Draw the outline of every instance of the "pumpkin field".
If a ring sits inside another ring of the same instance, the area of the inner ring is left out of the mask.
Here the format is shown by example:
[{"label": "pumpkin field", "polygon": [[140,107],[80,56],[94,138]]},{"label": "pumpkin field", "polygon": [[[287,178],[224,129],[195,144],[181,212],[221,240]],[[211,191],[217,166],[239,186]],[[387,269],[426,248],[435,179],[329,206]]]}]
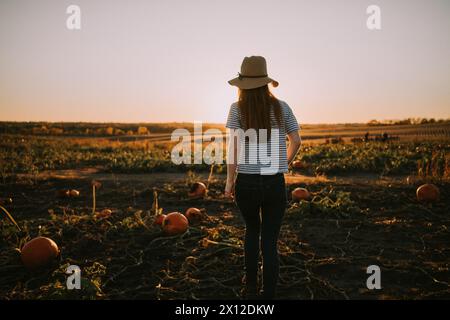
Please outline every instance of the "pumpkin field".
[{"label": "pumpkin field", "polygon": [[[133,136],[43,134],[25,131],[17,123],[14,130],[3,130],[0,139],[0,299],[239,299],[243,274],[243,253],[244,223],[234,202],[224,197],[225,165],[176,165],[171,162],[170,153],[172,142],[147,135]],[[288,203],[279,240],[280,264],[278,299],[450,299],[450,141],[448,124],[437,124],[436,130],[428,126],[408,126],[404,133],[396,126],[393,139],[363,139],[364,128],[338,136],[336,127],[310,128],[311,139],[305,139],[290,172],[286,176]],[[381,271],[381,289],[369,290],[366,285],[367,267],[378,265]],[[81,290],[68,290],[66,284],[70,264],[81,269]],[[79,128],[77,132],[90,132],[85,128]],[[375,130],[380,133],[390,127]],[[122,128],[121,133],[132,129]],[[302,136],[309,136],[306,129]]]}]

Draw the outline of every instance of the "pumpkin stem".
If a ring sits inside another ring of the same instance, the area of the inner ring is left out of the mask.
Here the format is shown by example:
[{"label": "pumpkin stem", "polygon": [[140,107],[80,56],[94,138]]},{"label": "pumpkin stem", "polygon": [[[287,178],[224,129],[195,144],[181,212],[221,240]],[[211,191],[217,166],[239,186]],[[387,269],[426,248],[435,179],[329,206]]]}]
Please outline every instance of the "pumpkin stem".
[{"label": "pumpkin stem", "polygon": [[96,204],[96,194],[95,190],[96,188],[94,184],[93,187],[93,207],[92,214],[95,214]]},{"label": "pumpkin stem", "polygon": [[6,215],[11,222],[17,227],[20,232],[21,230],[21,229],[12,216],[4,207],[0,206],[0,208]]},{"label": "pumpkin stem", "polygon": [[208,177],[206,189],[207,189],[208,191],[210,182],[212,179],[214,167],[214,164],[215,163],[211,164],[209,176]]},{"label": "pumpkin stem", "polygon": [[158,195],[158,194],[155,188],[153,191],[153,198],[152,209],[154,213],[155,216],[157,216],[159,212]]}]

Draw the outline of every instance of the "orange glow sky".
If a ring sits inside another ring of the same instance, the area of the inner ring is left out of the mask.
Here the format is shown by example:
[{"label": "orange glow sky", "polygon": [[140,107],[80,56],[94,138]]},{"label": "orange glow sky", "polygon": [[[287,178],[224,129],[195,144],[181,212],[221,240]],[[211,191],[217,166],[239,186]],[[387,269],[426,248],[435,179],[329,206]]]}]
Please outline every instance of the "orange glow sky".
[{"label": "orange glow sky", "polygon": [[[236,89],[226,83],[238,73],[243,56],[262,55],[267,58],[269,74],[281,84],[273,93],[291,106],[300,123],[366,122],[371,119],[400,119],[410,117],[450,118],[450,0],[373,0],[279,1],[253,0],[154,0],[148,1],[94,0],[1,0],[0,5],[0,120],[35,121],[149,122],[186,121],[224,122],[230,105],[236,99]],[[80,5],[82,14],[82,30],[72,32],[66,28],[66,7],[71,4]],[[371,31],[366,28],[366,7],[376,3],[381,9],[382,31]]]}]

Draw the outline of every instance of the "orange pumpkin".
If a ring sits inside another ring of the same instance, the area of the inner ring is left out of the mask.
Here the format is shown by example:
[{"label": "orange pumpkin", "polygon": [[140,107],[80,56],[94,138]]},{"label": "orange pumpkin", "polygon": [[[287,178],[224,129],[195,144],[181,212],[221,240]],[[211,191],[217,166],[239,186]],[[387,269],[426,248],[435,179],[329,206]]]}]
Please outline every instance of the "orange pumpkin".
[{"label": "orange pumpkin", "polygon": [[304,169],[305,167],[305,165],[300,160],[296,160],[292,162],[292,167],[296,169]]},{"label": "orange pumpkin", "polygon": [[192,207],[188,209],[187,209],[185,213],[185,215],[189,221],[189,223],[193,224],[201,221],[202,217],[202,211],[196,208]]},{"label": "orange pumpkin", "polygon": [[416,194],[418,201],[425,202],[434,202],[439,200],[440,194],[438,187],[432,184],[425,184],[420,186],[419,186],[416,192]]},{"label": "orange pumpkin", "polygon": [[155,216],[154,225],[159,225],[161,226],[165,217],[167,216],[163,214],[159,214]]},{"label": "orange pumpkin", "polygon": [[96,218],[107,218],[111,216],[112,214],[112,210],[108,209],[105,209],[100,212],[96,212],[95,215]]},{"label": "orange pumpkin", "polygon": [[178,212],[174,212],[170,213],[163,219],[162,226],[163,231],[168,235],[173,235],[182,234],[187,231],[189,224],[189,222],[187,218],[182,214]]},{"label": "orange pumpkin", "polygon": [[65,189],[63,190],[58,190],[56,193],[57,196],[61,198],[65,198],[70,196],[70,190]]},{"label": "orange pumpkin", "polygon": [[292,192],[291,194],[294,201],[307,200],[309,200],[311,196],[308,190],[304,188],[295,188]]},{"label": "orange pumpkin", "polygon": [[80,193],[78,190],[72,189],[74,190],[70,190],[69,195],[72,197],[77,197],[81,194]]},{"label": "orange pumpkin", "polygon": [[205,185],[201,182],[195,182],[192,186],[189,192],[188,191],[188,196],[192,198],[202,198],[206,195],[207,189]]},{"label": "orange pumpkin", "polygon": [[31,240],[24,245],[21,251],[21,259],[24,265],[29,269],[35,269],[47,266],[57,258],[60,252],[58,246],[54,241],[49,238],[45,237],[38,237]]},{"label": "orange pumpkin", "polygon": [[0,198],[0,205],[4,206],[5,205],[9,205],[13,203],[13,202],[12,198]]}]

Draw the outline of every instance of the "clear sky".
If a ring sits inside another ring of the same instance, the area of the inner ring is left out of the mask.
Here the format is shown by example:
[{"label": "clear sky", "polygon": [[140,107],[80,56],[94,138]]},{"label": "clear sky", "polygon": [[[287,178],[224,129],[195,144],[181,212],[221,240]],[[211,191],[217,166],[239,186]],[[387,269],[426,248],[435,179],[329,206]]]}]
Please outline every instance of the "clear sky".
[{"label": "clear sky", "polygon": [[[0,0],[0,120],[35,121],[161,122],[170,121],[200,121],[224,123],[230,104],[236,99],[236,89],[226,83],[238,73],[243,56],[262,55],[267,58],[269,75],[281,83],[273,91],[275,95],[289,104],[301,123],[365,122],[371,119],[398,119],[410,117],[450,118],[450,0],[320,0],[314,1],[218,0],[27,0]],[[71,3],[81,7],[81,30],[66,29],[66,9]],[[366,28],[367,8],[371,3],[381,7],[381,30],[371,31]]]}]

